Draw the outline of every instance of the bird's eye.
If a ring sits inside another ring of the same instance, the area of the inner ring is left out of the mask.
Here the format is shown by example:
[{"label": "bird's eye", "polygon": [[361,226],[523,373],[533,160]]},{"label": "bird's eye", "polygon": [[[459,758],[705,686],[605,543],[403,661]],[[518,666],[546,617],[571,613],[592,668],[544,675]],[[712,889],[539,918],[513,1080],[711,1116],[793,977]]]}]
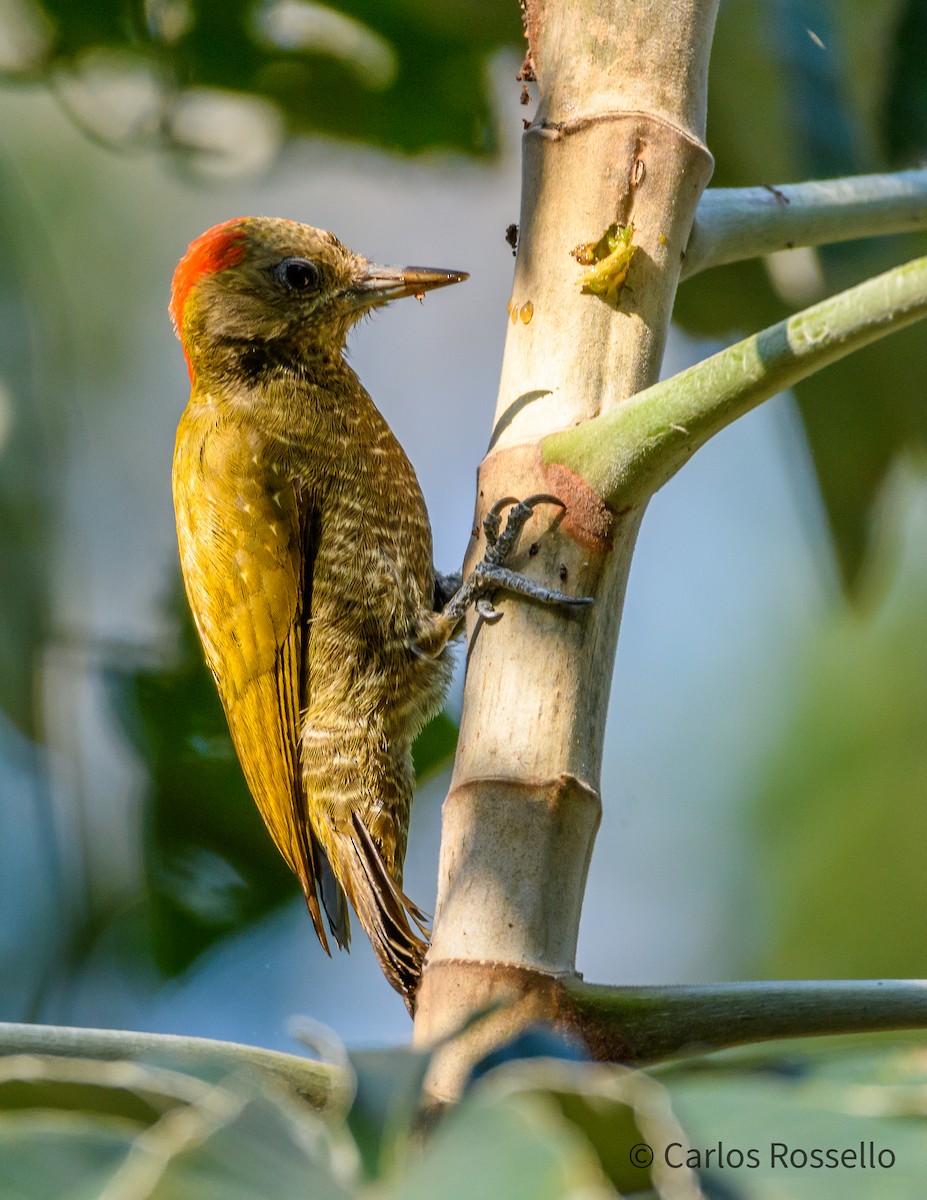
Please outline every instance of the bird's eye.
[{"label": "bird's eye", "polygon": [[317,287],[321,282],[321,272],[317,265],[309,260],[298,258],[288,258],[281,261],[274,269],[274,275],[278,281],[294,291],[307,291]]}]

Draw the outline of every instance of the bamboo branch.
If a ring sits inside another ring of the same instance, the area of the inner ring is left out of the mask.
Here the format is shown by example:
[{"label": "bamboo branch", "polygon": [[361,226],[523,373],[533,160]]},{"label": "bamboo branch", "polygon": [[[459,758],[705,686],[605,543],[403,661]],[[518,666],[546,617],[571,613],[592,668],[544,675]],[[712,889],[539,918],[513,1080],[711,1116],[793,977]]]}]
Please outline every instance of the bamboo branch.
[{"label": "bamboo branch", "polygon": [[817,304],[730,347],[671,378],[642,391],[623,404],[572,429],[548,435],[541,444],[544,463],[568,468],[611,506],[619,510],[642,502],[664,484],[707,440],[738,417],[826,365],[927,315],[927,257],[909,262]]},{"label": "bamboo branch", "polygon": [[708,189],[700,202],[680,273],[684,279],[711,268],[800,246],[811,246],[877,236],[927,230],[927,168],[891,174],[873,174],[788,185],[731,189]]},{"label": "bamboo branch", "polygon": [[567,1023],[597,1049],[596,1057],[636,1065],[657,1062],[687,1054],[709,1052],[757,1042],[782,1038],[927,1028],[927,980],[758,982],[692,986],[644,987],[606,987],[569,979],[564,986],[570,1013]]}]

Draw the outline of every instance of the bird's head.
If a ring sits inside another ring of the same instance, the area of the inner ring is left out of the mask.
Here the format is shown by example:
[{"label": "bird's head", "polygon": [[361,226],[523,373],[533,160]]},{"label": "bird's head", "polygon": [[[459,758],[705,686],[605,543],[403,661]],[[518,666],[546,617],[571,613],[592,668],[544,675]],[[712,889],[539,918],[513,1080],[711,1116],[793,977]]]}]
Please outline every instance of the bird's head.
[{"label": "bird's head", "polygon": [[416,267],[384,267],[350,251],[332,233],[283,219],[245,217],[234,219],[213,227],[193,241],[176,268],[173,279],[170,313],[193,375],[198,363],[271,342],[289,355],[307,351],[341,352],[350,326],[366,312],[389,301],[465,280],[466,272]]}]

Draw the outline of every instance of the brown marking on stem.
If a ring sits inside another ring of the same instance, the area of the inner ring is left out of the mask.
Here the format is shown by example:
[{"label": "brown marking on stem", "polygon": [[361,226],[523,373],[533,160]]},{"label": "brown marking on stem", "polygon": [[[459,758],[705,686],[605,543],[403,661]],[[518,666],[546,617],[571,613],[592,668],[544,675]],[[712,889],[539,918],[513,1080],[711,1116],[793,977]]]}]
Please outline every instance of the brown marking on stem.
[{"label": "brown marking on stem", "polygon": [[440,998],[442,1003],[461,1023],[477,1009],[493,1009],[464,1038],[471,1043],[466,1047],[452,1043],[446,1053],[463,1053],[472,1062],[481,1054],[538,1022],[551,1023],[558,1032],[581,1042],[594,1061],[635,1063],[638,1059],[635,1049],[614,1027],[598,1020],[573,998],[569,984],[580,980],[581,976],[564,977],[503,962],[444,959],[430,965],[423,979],[421,990],[433,993],[429,1000]]},{"label": "brown marking on stem", "polygon": [[521,12],[524,35],[528,44],[526,50],[524,61],[515,79],[520,82],[535,82],[537,78],[535,62],[535,49],[541,41],[542,31],[541,27],[542,7],[538,0],[521,0]]},{"label": "brown marking on stem", "polygon": [[766,184],[759,185],[765,190],[767,190],[780,204],[789,205],[790,201],[789,199],[782,190],[772,185]]},{"label": "brown marking on stem", "polygon": [[613,543],[616,515],[607,503],[590,488],[579,476],[561,464],[554,463],[546,466],[546,485],[550,492],[565,504],[565,514],[562,529],[575,540],[588,549],[601,552],[610,549]]}]

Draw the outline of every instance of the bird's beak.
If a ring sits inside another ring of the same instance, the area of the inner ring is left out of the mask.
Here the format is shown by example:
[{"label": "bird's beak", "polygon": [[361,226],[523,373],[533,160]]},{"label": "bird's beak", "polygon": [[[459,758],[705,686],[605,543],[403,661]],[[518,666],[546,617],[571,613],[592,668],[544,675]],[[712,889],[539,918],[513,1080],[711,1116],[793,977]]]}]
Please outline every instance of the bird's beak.
[{"label": "bird's beak", "polygon": [[411,266],[393,267],[368,262],[363,273],[349,290],[348,294],[358,308],[366,308],[385,303],[398,298],[422,295],[428,290],[446,286],[466,280],[469,276],[467,272]]}]

